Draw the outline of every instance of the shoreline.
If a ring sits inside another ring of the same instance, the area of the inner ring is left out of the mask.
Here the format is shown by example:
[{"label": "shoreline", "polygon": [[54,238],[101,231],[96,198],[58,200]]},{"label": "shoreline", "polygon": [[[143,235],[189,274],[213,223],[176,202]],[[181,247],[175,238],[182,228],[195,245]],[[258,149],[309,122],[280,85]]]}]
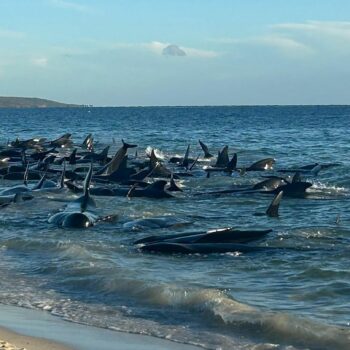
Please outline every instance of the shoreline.
[{"label": "shoreline", "polygon": [[39,338],[20,334],[12,331],[6,328],[0,327],[0,349],[7,350],[49,350],[47,349],[54,350],[74,350],[73,348],[65,346],[64,344],[59,343],[42,338]]},{"label": "shoreline", "polygon": [[0,304],[0,349],[9,350],[94,350],[163,350],[197,350],[201,348],[195,346],[171,341],[146,335],[127,333],[85,325],[67,321],[52,315],[45,311],[35,310],[14,306]]}]

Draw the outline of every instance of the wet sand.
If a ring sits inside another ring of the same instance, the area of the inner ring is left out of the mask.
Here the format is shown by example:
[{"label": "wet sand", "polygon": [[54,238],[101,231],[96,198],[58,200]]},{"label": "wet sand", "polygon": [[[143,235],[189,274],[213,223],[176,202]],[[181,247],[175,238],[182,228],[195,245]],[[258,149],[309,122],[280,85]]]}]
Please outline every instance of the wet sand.
[{"label": "wet sand", "polygon": [[0,349],[9,350],[94,350],[159,350],[198,350],[198,347],[174,342],[149,336],[119,332],[74,323],[65,321],[46,312],[4,305],[0,305]]}]

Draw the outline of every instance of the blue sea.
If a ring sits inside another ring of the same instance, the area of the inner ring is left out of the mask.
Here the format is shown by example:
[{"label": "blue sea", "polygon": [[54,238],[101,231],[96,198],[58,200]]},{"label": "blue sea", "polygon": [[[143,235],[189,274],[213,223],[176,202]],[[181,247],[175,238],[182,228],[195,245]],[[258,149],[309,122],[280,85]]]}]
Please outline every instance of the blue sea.
[{"label": "blue sea", "polygon": [[[334,349],[350,350],[350,106],[226,106],[222,107],[149,107],[50,109],[0,109],[0,144],[5,145],[8,140],[42,137],[54,139],[67,132],[71,133],[74,142],[80,145],[88,133],[93,133],[97,150],[110,145],[110,156],[121,146],[121,139],[138,145],[138,157],[145,157],[147,150],[154,148],[166,165],[169,158],[175,155],[183,156],[189,143],[192,157],[201,156],[195,176],[182,178],[179,182],[185,191],[172,199],[155,199],[116,197],[95,197],[100,215],[116,214],[119,218],[112,222],[104,222],[85,230],[60,228],[48,223],[48,218],[77,196],[67,190],[62,193],[38,193],[32,201],[12,205],[0,210],[0,303],[42,310],[70,321],[115,330],[149,335],[209,349]],[[306,198],[282,198],[279,218],[253,215],[265,211],[271,200],[270,196],[264,194],[208,196],[193,196],[199,192],[226,189],[236,185],[252,185],[263,179],[260,172],[235,173],[230,176],[220,174],[207,178],[201,168],[211,163],[205,159],[198,143],[199,139],[206,143],[214,155],[227,144],[230,155],[238,153],[238,166],[247,166],[258,160],[269,157],[276,158],[275,169],[292,168],[314,163],[339,163],[338,166],[303,175],[304,179],[313,183]],[[146,235],[210,230],[223,227],[274,229],[267,237],[255,244],[260,246],[282,248],[251,253],[172,255],[142,253],[133,246],[133,241]],[[135,219],[159,217],[183,223],[169,228],[137,229],[131,224]],[[0,180],[0,187],[4,188],[18,182]]]}]

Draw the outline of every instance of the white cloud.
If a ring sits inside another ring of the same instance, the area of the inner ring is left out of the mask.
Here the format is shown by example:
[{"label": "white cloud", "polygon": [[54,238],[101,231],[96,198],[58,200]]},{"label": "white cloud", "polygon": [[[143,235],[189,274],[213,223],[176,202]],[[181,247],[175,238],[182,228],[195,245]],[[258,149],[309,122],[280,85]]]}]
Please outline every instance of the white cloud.
[{"label": "white cloud", "polygon": [[324,36],[325,35],[350,40],[350,22],[344,21],[307,21],[303,23],[285,23],[277,24],[270,27],[273,29],[286,32],[293,33],[298,33],[311,34],[319,36],[320,35]]},{"label": "white cloud", "polygon": [[37,57],[39,58],[34,58],[32,61],[32,62],[35,66],[42,67],[46,67],[48,64],[48,59],[45,57]]},{"label": "white cloud", "polygon": [[3,29],[0,28],[0,38],[17,39],[21,39],[25,37],[25,33],[21,32],[14,31]]},{"label": "white cloud", "polygon": [[308,46],[292,38],[283,36],[276,34],[271,34],[273,35],[268,35],[260,37],[255,40],[258,43],[268,46],[276,48],[285,52],[286,53],[295,53],[308,54],[313,52],[313,50]]},{"label": "white cloud", "polygon": [[187,48],[185,47],[184,49],[186,52],[188,56],[206,58],[214,58],[219,56],[219,53],[215,51],[207,50],[201,50],[193,48]]},{"label": "white cloud", "polygon": [[332,54],[346,53],[350,52],[350,45],[346,44],[350,42],[350,21],[313,21],[309,21],[292,23],[281,23],[272,25],[268,27],[269,31],[265,34],[259,35],[253,37],[239,38],[221,38],[212,40],[219,44],[225,44],[240,45],[244,44],[255,45],[262,45],[277,49],[284,54],[298,56],[305,56],[319,52],[332,52]]},{"label": "white cloud", "polygon": [[73,10],[78,12],[85,13],[92,12],[92,11],[91,7],[85,5],[79,4],[75,2],[63,0],[50,0],[50,3],[56,7],[64,9]]},{"label": "white cloud", "polygon": [[156,41],[154,41],[150,43],[145,43],[137,45],[135,46],[141,46],[139,47],[145,48],[151,51],[156,54],[162,55],[163,50],[169,45],[171,44],[169,43],[164,43]]},{"label": "white cloud", "polygon": [[[208,50],[204,50],[193,48],[181,46],[177,46],[180,50],[184,51],[188,57],[209,58],[214,58],[219,56],[218,52]],[[154,42],[148,43],[140,44],[141,46],[155,53],[156,54],[162,55],[163,54],[163,50],[167,48],[172,43],[165,43],[156,41],[152,41]]]},{"label": "white cloud", "polygon": [[299,55],[307,55],[313,53],[313,49],[307,45],[295,39],[288,36],[277,33],[273,33],[265,35],[238,39],[236,38],[223,38],[215,40],[217,43],[222,44],[245,45],[254,46],[266,46],[271,48],[276,49],[285,54],[294,56]]}]

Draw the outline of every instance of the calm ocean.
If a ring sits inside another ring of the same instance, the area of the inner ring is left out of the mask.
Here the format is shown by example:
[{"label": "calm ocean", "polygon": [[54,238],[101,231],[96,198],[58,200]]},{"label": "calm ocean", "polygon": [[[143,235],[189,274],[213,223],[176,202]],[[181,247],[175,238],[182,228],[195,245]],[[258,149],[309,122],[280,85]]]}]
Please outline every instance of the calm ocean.
[{"label": "calm ocean", "polygon": [[[71,193],[39,193],[34,200],[5,208],[0,210],[0,303],[44,310],[68,320],[110,329],[150,335],[201,346],[208,349],[350,349],[350,106],[253,106],[249,107],[162,107],[0,110],[0,142],[3,146],[8,140],[23,139],[39,136],[54,139],[68,131],[79,145],[88,133],[93,133],[98,149],[111,144],[110,156],[121,146],[121,139],[138,144],[138,154],[143,157],[147,148],[154,147],[165,160],[174,155],[183,155],[189,143],[192,157],[202,154],[197,140],[203,140],[214,155],[225,145],[229,145],[229,154],[238,153],[238,166],[244,166],[266,157],[276,158],[275,168],[295,167],[313,163],[339,163],[339,166],[321,170],[317,176],[304,175],[313,184],[308,198],[282,198],[279,219],[253,215],[265,211],[272,197],[261,194],[194,197],[192,193],[228,188],[234,184],[254,184],[261,180],[261,173],[206,178],[202,171],[196,171],[196,176],[180,180],[186,191],[174,199],[156,200],[138,198],[110,197],[96,197],[98,212],[102,214],[118,214],[118,220],[112,223],[100,223],[86,230],[61,229],[48,223],[48,217],[64,206],[65,200],[75,198]],[[148,234],[174,233],[228,227],[274,229],[259,245],[282,248],[271,252],[179,255],[144,254],[135,249],[131,242]],[[165,229],[133,230],[131,220],[153,216],[174,218],[188,224]],[[1,180],[0,188],[14,184]]]}]

